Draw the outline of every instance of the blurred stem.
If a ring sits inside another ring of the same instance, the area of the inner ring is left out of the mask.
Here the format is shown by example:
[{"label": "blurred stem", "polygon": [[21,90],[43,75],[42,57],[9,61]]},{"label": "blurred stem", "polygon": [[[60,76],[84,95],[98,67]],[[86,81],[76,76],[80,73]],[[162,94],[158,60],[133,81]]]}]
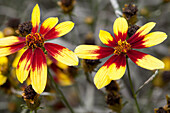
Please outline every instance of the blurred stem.
[{"label": "blurred stem", "polygon": [[85,72],[86,79],[91,85],[92,82],[90,78],[90,76],[88,72]]},{"label": "blurred stem", "polygon": [[56,93],[59,94],[61,100],[69,110],[71,112],[69,113],[74,113],[73,109],[72,108],[68,102],[64,95],[54,80],[48,68],[48,73],[50,77],[52,84],[55,89]]},{"label": "blurred stem", "polygon": [[34,113],[37,113],[37,110],[34,110]]},{"label": "blurred stem", "polygon": [[71,21],[73,21],[72,14],[70,13],[68,14]]},{"label": "blurred stem", "polygon": [[131,77],[130,72],[128,61],[128,58],[126,58],[127,68],[128,72],[128,76],[130,84],[131,89],[135,102],[138,112],[139,113],[141,113],[140,110],[138,102],[136,96],[133,85]]}]

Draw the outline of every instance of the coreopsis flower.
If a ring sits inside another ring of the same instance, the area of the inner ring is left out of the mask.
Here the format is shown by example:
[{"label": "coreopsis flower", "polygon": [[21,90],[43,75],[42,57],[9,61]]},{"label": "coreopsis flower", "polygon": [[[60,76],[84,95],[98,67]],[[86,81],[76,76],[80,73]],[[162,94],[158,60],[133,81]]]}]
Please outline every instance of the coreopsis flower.
[{"label": "coreopsis flower", "polygon": [[16,69],[16,72],[18,80],[22,83],[26,80],[29,74],[30,74],[31,83],[34,90],[38,93],[42,93],[44,90],[46,85],[47,79],[47,67],[46,58],[44,53],[45,49],[48,53],[50,55],[57,60],[58,60],[63,63],[69,65],[77,65],[78,63],[78,59],[76,55],[70,50],[60,45],[47,42],[45,43],[46,40],[52,39],[63,36],[72,30],[74,26],[74,23],[70,21],[63,22],[57,25],[55,25],[59,22],[57,17],[51,17],[45,20],[41,25],[39,30],[38,30],[40,22],[40,10],[38,4],[36,4],[36,5],[33,9],[31,19],[32,25],[32,29],[30,34],[26,35],[26,37],[22,37],[10,36],[5,38],[1,38],[0,41],[0,56],[6,56],[16,52],[21,49],[23,48],[27,48],[27,49],[23,54],[20,59]]},{"label": "coreopsis flower", "polygon": [[103,66],[99,69],[94,78],[94,82],[97,88],[99,89],[107,85],[112,81],[110,80],[115,80],[119,79],[124,75],[126,68],[126,56],[128,56],[133,62],[139,66],[149,70],[164,68],[164,63],[158,59],[150,55],[135,50],[133,49],[138,49],[147,48],[158,44],[164,41],[167,37],[167,35],[163,32],[158,31],[156,32],[149,33],[154,26],[155,26],[155,22],[150,22],[141,27],[137,30],[133,36],[132,36],[127,40],[126,40],[128,28],[128,24],[125,18],[119,17],[121,18],[116,19],[114,24],[113,26],[114,34],[114,38],[109,32],[102,30],[100,30],[99,37],[103,44],[104,44],[110,47],[103,47],[95,45],[82,45],[78,46],[75,50],[75,52],[78,56],[79,57],[85,59],[101,59],[106,57],[112,55]]}]

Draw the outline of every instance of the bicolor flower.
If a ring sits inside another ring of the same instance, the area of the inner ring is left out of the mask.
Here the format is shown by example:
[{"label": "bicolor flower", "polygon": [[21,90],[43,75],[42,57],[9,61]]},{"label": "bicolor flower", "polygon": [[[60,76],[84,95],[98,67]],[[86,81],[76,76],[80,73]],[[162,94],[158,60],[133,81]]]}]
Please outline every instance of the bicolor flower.
[{"label": "bicolor flower", "polygon": [[75,53],[74,53],[70,50],[60,45],[47,42],[45,43],[46,40],[52,39],[63,36],[72,30],[74,26],[74,23],[70,21],[63,22],[57,25],[55,25],[59,22],[57,17],[51,17],[47,19],[41,24],[40,28],[39,29],[40,19],[40,10],[38,4],[36,4],[36,5],[33,9],[31,18],[32,26],[32,30],[30,34],[29,34],[25,37],[21,37],[11,36],[4,38],[0,39],[0,56],[6,56],[16,52],[21,49],[23,48],[27,48],[27,49],[23,54],[20,59],[17,66],[16,72],[18,80],[22,83],[26,80],[29,74],[30,74],[31,83],[34,90],[38,93],[42,93],[44,90],[46,85],[47,79],[47,67],[46,58],[43,50],[46,50],[48,53],[50,55],[57,60],[65,64],[70,65],[78,65],[78,59]]},{"label": "bicolor flower", "polygon": [[164,41],[167,37],[167,35],[163,32],[158,31],[150,33],[151,29],[155,26],[155,22],[150,22],[146,24],[137,30],[136,33],[127,40],[126,40],[128,28],[128,24],[125,18],[119,17],[121,18],[116,19],[113,26],[114,36],[114,38],[109,32],[102,30],[100,30],[99,37],[102,43],[110,47],[103,47],[95,45],[82,45],[78,46],[75,50],[75,52],[78,56],[79,57],[85,59],[101,59],[106,57],[112,55],[98,71],[95,76],[94,78],[94,82],[97,88],[99,89],[107,85],[112,81],[110,80],[115,80],[119,79],[124,75],[126,68],[126,55],[136,64],[141,67],[150,70],[159,69],[164,68],[164,63],[158,59],[150,55],[135,50],[133,49],[138,49],[147,48],[158,44]]}]

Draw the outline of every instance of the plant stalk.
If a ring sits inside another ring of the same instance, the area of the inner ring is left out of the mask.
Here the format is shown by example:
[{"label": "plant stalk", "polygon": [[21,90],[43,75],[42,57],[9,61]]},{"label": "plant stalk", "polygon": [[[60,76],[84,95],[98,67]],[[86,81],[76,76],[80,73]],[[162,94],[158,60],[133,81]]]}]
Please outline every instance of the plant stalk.
[{"label": "plant stalk", "polygon": [[60,95],[59,96],[61,100],[69,110],[71,112],[69,113],[74,113],[74,112],[71,106],[70,105],[62,92],[55,81],[54,80],[48,68],[48,73],[50,77],[52,84],[55,89],[56,93]]},{"label": "plant stalk", "polygon": [[135,101],[136,107],[137,107],[138,113],[141,113],[138,102],[136,96],[132,82],[131,75],[130,76],[130,71],[128,62],[128,58],[126,58],[127,68],[128,72],[128,76],[130,84],[130,87]]}]

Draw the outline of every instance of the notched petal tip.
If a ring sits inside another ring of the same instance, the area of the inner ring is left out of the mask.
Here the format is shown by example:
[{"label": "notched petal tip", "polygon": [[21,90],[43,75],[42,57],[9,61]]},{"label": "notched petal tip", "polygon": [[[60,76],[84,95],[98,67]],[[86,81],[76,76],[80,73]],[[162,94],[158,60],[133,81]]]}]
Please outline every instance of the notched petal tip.
[{"label": "notched petal tip", "polygon": [[54,28],[58,22],[58,18],[56,17],[50,17],[46,19],[41,25],[39,33],[43,35],[44,35],[44,38],[46,34],[51,30],[53,29],[51,28]]},{"label": "notched petal tip", "polygon": [[40,94],[44,92],[43,91],[45,90],[45,87],[40,89],[33,85],[32,86],[36,93]]},{"label": "notched petal tip", "polygon": [[121,17],[120,17],[116,19],[113,25],[113,29],[115,37],[115,38],[118,42],[120,39],[123,41],[126,39],[127,35],[128,28],[128,24],[125,18]]},{"label": "notched petal tip", "polygon": [[127,54],[130,59],[136,64],[141,67],[149,70],[162,69],[164,68],[164,63],[160,60],[156,58],[155,57],[148,54],[144,53],[134,50],[130,50]]},{"label": "notched petal tip", "polygon": [[155,27],[156,23],[154,22],[148,22],[147,24],[151,26]]},{"label": "notched petal tip", "polygon": [[106,45],[111,47],[115,47],[117,44],[115,43],[117,43],[115,39],[109,32],[102,30],[100,30],[99,35],[99,37],[102,43]]},{"label": "notched petal tip", "polygon": [[158,64],[157,68],[151,70],[160,69],[164,69],[165,68],[165,64],[160,60],[159,65]]}]

